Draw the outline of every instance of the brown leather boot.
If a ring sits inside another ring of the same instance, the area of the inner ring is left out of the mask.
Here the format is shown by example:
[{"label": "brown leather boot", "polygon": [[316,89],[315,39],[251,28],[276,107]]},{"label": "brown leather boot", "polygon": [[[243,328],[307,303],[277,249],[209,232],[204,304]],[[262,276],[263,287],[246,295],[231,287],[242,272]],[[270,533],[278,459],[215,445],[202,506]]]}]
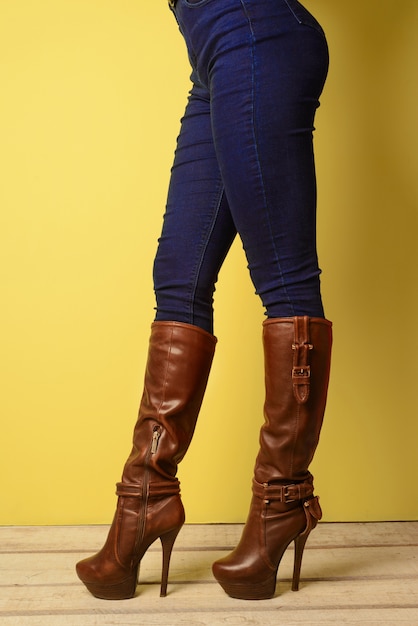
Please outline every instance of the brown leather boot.
[{"label": "brown leather boot", "polygon": [[213,564],[214,576],[229,596],[242,599],[266,599],[274,596],[278,566],[283,555],[290,542],[295,541],[295,559],[292,590],[298,589],[303,551],[308,536],[322,515],[317,496],[313,497],[313,479],[308,469],[318,443],[326,403],[329,375],[332,338],[331,323],[321,318],[295,317],[266,320],[263,325],[266,397],[265,404],[265,421],[260,434],[260,450],[256,461],[253,485],[253,495],[249,515],[239,544],[231,554]]},{"label": "brown leather boot", "polygon": [[176,477],[177,466],[184,456],[191,441],[206,387],[217,338],[198,327],[176,322],[154,322],[152,326],[142,399],[133,438],[133,449],[125,465],[121,482],[117,484],[118,503],[116,513],[105,545],[99,553],[78,563],[76,567],[78,576],[94,596],[105,599],[120,599],[131,598],[135,593],[140,562],[147,549],[156,539],[160,538],[163,550],[163,563],[161,587],[161,596],[166,595],[168,572],[172,548],[185,519],[184,511],[180,496],[179,482]]}]

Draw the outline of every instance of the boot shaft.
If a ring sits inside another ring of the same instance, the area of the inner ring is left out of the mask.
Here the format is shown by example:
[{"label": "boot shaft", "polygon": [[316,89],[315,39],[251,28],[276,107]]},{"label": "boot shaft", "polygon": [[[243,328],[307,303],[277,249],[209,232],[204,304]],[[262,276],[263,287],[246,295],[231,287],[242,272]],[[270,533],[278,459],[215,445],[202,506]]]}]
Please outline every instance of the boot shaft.
[{"label": "boot shaft", "polygon": [[265,362],[265,389],[266,393],[264,409],[265,421],[260,434],[260,452],[256,461],[255,478],[260,483],[271,483],[288,484],[310,480],[308,469],[318,443],[326,404],[329,376],[332,339],[332,326],[329,321],[321,318],[295,317],[271,319],[265,321],[263,325],[263,339]]},{"label": "boot shaft", "polygon": [[176,473],[178,464],[184,456],[191,442],[207,384],[217,340],[214,336],[195,326],[176,322],[154,322],[152,326],[144,382],[144,389],[134,430],[132,451],[125,465],[122,482],[135,483],[145,468],[151,473],[151,481],[173,479]]}]

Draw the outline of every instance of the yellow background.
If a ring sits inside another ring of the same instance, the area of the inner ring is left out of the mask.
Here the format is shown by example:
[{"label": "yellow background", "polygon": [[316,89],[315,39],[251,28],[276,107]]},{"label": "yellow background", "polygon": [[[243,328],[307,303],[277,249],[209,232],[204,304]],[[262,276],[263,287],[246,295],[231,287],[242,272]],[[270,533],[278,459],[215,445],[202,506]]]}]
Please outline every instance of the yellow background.
[{"label": "yellow background", "polygon": [[[0,298],[1,524],[70,524],[110,522],[115,503],[114,486],[128,452],[140,394],[150,324],[154,313],[151,269],[162,217],[172,155],[189,84],[189,70],[183,43],[164,0],[0,0]],[[327,520],[397,520],[418,518],[418,413],[417,392],[418,354],[416,57],[417,0],[350,0],[306,0],[306,6],[315,13],[327,32],[333,61],[317,119],[316,149],[319,184],[319,247],[326,312],[335,325],[335,345],[329,401],[320,447],[312,468]],[[246,515],[259,428],[262,422],[263,380],[260,338],[263,312],[250,282],[240,244],[236,243],[222,270],[216,296],[217,353],[196,436],[179,472],[189,522],[242,521]]]}]

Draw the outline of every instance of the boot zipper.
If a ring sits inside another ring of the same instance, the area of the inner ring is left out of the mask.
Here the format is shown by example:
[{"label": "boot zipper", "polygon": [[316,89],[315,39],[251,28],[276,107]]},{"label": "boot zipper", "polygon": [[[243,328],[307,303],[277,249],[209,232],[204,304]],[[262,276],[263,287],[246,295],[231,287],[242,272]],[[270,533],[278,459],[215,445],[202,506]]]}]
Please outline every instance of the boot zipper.
[{"label": "boot zipper", "polygon": [[148,501],[148,491],[149,469],[149,463],[151,455],[155,454],[158,448],[159,440],[161,436],[161,428],[158,426],[154,426],[151,442],[145,459],[144,475],[143,480],[143,490],[142,503],[136,542],[136,548],[142,541],[143,536],[145,532],[146,517],[146,513]]},{"label": "boot zipper", "polygon": [[151,455],[156,453],[157,452],[159,440],[161,436],[161,431],[159,427],[155,425],[152,438],[151,449],[150,451]]}]

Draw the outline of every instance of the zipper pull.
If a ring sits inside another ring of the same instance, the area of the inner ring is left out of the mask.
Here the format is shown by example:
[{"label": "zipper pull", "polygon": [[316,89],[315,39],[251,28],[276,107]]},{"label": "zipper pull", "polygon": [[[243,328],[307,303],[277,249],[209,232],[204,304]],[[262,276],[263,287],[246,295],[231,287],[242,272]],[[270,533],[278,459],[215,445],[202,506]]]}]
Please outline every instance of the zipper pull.
[{"label": "zipper pull", "polygon": [[156,427],[153,432],[151,447],[151,454],[155,454],[157,450],[159,441],[161,434],[161,430],[157,427]]}]

